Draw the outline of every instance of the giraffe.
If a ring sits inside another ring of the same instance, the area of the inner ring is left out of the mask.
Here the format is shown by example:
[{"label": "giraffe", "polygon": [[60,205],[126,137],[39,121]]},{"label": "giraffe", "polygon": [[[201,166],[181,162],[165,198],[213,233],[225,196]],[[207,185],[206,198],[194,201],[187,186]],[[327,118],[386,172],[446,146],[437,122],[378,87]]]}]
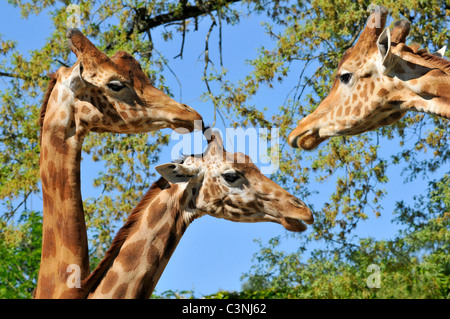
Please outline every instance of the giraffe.
[{"label": "giraffe", "polygon": [[118,232],[104,258],[83,284],[84,293],[75,290],[76,298],[148,298],[152,293],[163,271],[181,238],[192,221],[205,215],[237,222],[271,222],[280,223],[287,230],[297,232],[306,230],[306,224],[312,224],[314,220],[311,211],[303,202],[263,175],[249,157],[241,153],[229,153],[224,150],[220,135],[214,133],[212,140],[203,154],[186,156],[181,163],[170,163],[157,166],[156,170],[163,176],[152,185],[141,201],[131,213],[126,223]]},{"label": "giraffe", "polygon": [[408,111],[424,112],[450,119],[450,61],[444,59],[445,47],[434,54],[408,46],[404,43],[410,27],[409,22],[402,20],[396,23],[391,35],[389,27],[384,28],[388,11],[383,7],[376,6],[368,19],[367,23],[356,44],[345,52],[338,66],[336,76],[330,92],[313,113],[300,120],[297,126],[288,136],[288,143],[295,148],[300,147],[306,150],[311,150],[330,137],[360,134],[397,121]]},{"label": "giraffe", "polygon": [[87,132],[142,133],[168,127],[174,129],[182,126],[190,131],[202,125],[202,117],[193,109],[172,99],[152,85],[136,60],[128,53],[120,51],[110,58],[98,49],[78,29],[71,29],[66,33],[70,49],[77,55],[77,61],[71,68],[61,67],[52,76],[41,109],[41,115],[39,120],[41,149],[40,162],[40,169],[43,199],[43,236],[41,260],[35,298],[63,298],[70,288],[66,281],[72,272],[77,272],[82,279],[89,275],[89,263],[87,237],[80,186],[80,167],[82,144]]}]

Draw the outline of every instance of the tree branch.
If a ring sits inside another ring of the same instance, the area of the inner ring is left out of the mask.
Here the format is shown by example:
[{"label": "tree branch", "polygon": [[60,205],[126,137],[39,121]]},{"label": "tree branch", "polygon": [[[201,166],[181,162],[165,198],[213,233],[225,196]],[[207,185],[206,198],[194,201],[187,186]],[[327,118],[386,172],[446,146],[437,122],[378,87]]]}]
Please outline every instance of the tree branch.
[{"label": "tree branch", "polygon": [[180,52],[176,57],[175,55],[174,59],[175,59],[179,57],[181,58],[179,59],[183,59],[183,54],[185,41],[186,33],[186,23],[184,19],[183,22],[183,27],[182,40]]},{"label": "tree branch", "polygon": [[[204,3],[200,5],[191,6],[187,5],[183,6],[182,10],[177,12],[174,11],[169,13],[163,14],[150,18],[145,17],[144,21],[140,21],[137,25],[137,32],[142,33],[152,28],[172,22],[186,20],[191,18],[195,18],[201,15],[209,13],[216,10],[220,7],[226,6],[226,5],[241,1],[242,0],[226,0],[222,1],[211,1]],[[133,29],[128,30],[128,34],[132,34]]]},{"label": "tree branch", "polygon": [[29,78],[27,77],[12,73],[9,73],[0,71],[0,76],[8,77],[12,78],[16,78],[25,80],[29,80]]}]

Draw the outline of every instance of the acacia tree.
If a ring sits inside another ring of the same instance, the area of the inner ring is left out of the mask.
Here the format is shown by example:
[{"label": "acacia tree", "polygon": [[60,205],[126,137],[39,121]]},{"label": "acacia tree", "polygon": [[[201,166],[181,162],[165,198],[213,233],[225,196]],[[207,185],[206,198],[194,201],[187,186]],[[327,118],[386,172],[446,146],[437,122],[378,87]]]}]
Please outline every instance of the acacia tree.
[{"label": "acacia tree", "polygon": [[301,245],[295,253],[287,253],[279,249],[280,238],[273,238],[267,243],[260,243],[260,251],[254,255],[255,262],[249,271],[242,276],[245,282],[243,291],[237,292],[221,291],[207,298],[241,298],[245,299],[260,298],[371,298],[427,298],[450,299],[450,293],[450,200],[448,184],[450,176],[446,175],[438,182],[432,180],[429,184],[429,194],[416,197],[413,205],[407,205],[401,201],[397,205],[395,222],[406,227],[390,239],[375,240],[373,237],[359,238],[356,244],[339,245],[339,252],[335,249],[315,249],[308,259],[302,257],[306,245]]},{"label": "acacia tree", "polygon": [[[329,91],[337,64],[345,50],[354,44],[365,23],[371,1],[267,1],[263,0],[159,1],[148,2],[115,0],[107,2],[81,0],[73,2],[78,5],[82,30],[109,55],[121,49],[134,54],[156,86],[171,95],[165,76],[170,71],[170,59],[161,53],[152,38],[160,34],[167,41],[179,41],[179,58],[183,58],[187,35],[204,37],[205,46],[197,49],[204,62],[203,87],[199,89],[204,99],[214,105],[214,111],[227,127],[279,127],[281,136],[285,137],[300,118],[312,112]],[[313,256],[332,256],[336,267],[361,250],[364,243],[354,239],[356,227],[365,220],[383,214],[384,185],[390,181],[387,171],[393,167],[401,167],[405,181],[409,183],[448,166],[450,129],[447,120],[427,115],[410,114],[394,125],[354,137],[335,137],[314,153],[291,149],[285,142],[279,147],[280,168],[273,178],[314,207],[316,220],[308,242],[323,241],[325,248],[315,252]],[[45,90],[48,72],[62,65],[72,65],[74,61],[65,43],[69,3],[39,0],[34,2],[10,1],[11,5],[19,6],[24,18],[47,10],[54,26],[45,45],[27,56],[18,50],[14,39],[0,38],[0,75],[2,79],[0,119],[0,196],[4,201],[1,214],[2,236],[13,233],[5,230],[17,214],[27,214],[26,205],[31,195],[39,194],[39,150],[37,121],[42,94]],[[92,161],[101,161],[105,165],[94,179],[94,185],[102,192],[99,198],[86,198],[84,203],[93,257],[99,257],[110,242],[115,222],[124,218],[143,194],[144,189],[154,178],[151,168],[170,139],[161,132],[135,135],[89,135],[84,144],[84,151]],[[223,29],[240,23],[242,16],[263,15],[267,35],[272,41],[272,47],[259,47],[256,58],[248,62],[253,71],[239,80],[231,80],[229,75],[234,66],[225,64],[218,53],[216,62],[209,53],[209,43],[215,41],[221,51]],[[413,22],[408,42],[416,42],[433,51],[446,44],[450,7],[445,0],[423,1],[409,0],[405,1],[383,1],[383,5],[390,10],[392,19],[405,18]],[[292,83],[292,78],[297,79],[286,96],[280,96],[279,105],[254,105],[258,96],[281,84]],[[416,214],[412,203],[400,204],[397,209],[404,222]],[[333,185],[327,201],[315,203],[316,194],[323,185]],[[440,206],[429,218],[447,218],[448,204]],[[448,197],[448,184],[442,175],[434,181]],[[439,197],[423,196],[417,203],[431,203]],[[258,288],[272,288],[269,284],[251,283]],[[383,144],[396,145],[395,149],[386,149]],[[281,286],[292,287],[292,282],[286,281]],[[214,29],[219,30],[214,39],[211,35]],[[443,223],[441,229],[448,229],[448,223]],[[299,250],[306,250],[306,242]]]}]

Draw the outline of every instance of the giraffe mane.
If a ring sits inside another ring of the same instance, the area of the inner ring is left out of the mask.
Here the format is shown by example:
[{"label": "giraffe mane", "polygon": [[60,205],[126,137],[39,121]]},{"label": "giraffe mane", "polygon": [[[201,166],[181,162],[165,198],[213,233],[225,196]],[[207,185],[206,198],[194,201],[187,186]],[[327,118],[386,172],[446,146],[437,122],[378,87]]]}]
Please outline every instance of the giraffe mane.
[{"label": "giraffe mane", "polygon": [[43,102],[41,106],[39,121],[40,134],[39,135],[39,142],[41,142],[42,138],[42,132],[44,120],[47,109],[48,102],[51,94],[56,84],[57,80],[56,73],[53,72],[48,75],[50,79],[48,85],[46,92],[44,96]]},{"label": "giraffe mane", "polygon": [[131,212],[125,224],[120,229],[114,238],[110,247],[106,252],[104,257],[98,265],[84,281],[81,290],[78,294],[77,298],[86,298],[88,294],[96,288],[118,254],[123,244],[128,237],[132,228],[140,219],[142,211],[152,201],[158,196],[161,191],[169,186],[169,182],[162,177],[153,184],[135,208]]},{"label": "giraffe mane", "polygon": [[413,43],[411,45],[407,46],[408,45],[403,45],[402,50],[426,61],[430,63],[444,72],[449,75],[450,75],[450,60],[443,58],[437,56],[429,52],[425,49],[419,49],[421,44]]},{"label": "giraffe mane", "polygon": [[450,60],[444,59],[425,51],[418,51],[417,54],[418,56],[431,63],[443,71],[447,74],[450,75]]}]

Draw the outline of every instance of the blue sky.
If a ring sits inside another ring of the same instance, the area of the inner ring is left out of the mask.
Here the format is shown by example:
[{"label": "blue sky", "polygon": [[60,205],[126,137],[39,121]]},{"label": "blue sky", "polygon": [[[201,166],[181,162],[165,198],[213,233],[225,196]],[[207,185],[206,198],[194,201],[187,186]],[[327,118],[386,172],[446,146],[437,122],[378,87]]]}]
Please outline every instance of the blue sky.
[{"label": "blue sky", "polygon": [[[190,225],[171,259],[156,288],[158,293],[168,290],[194,290],[197,296],[216,292],[220,289],[229,290],[240,290],[242,282],[239,277],[250,269],[252,257],[258,250],[258,245],[253,239],[260,239],[264,244],[271,238],[278,236],[284,237],[281,248],[294,252],[299,243],[311,233],[310,229],[294,238],[288,235],[281,225],[270,223],[248,224],[234,223],[206,216],[195,221]],[[204,66],[203,57],[199,57],[203,50],[208,23],[204,22],[200,26],[200,31],[187,34],[183,59],[169,59],[170,67],[176,74],[181,85],[170,72],[166,72],[165,76],[175,95],[175,99],[187,104],[197,110],[208,125],[213,122],[213,105],[209,102],[202,102],[199,97],[205,90],[205,84],[201,80]],[[263,45],[268,47],[272,45],[261,24],[263,17],[244,18],[237,26],[225,25],[223,29],[223,52],[224,64],[229,70],[229,79],[242,79],[251,68],[244,62],[257,57],[257,48]],[[398,228],[391,221],[395,201],[412,202],[413,196],[427,190],[427,183],[422,181],[404,184],[398,168],[388,168],[390,182],[384,186],[388,194],[382,202],[384,209],[381,217],[377,218],[369,214],[370,220],[358,226],[358,234],[365,237],[370,236],[380,239],[392,237]],[[42,13],[38,16],[30,15],[27,20],[21,19],[19,10],[4,2],[0,2],[0,34],[6,39],[12,39],[18,42],[18,46],[21,51],[37,49],[43,46],[53,27],[46,13]],[[268,107],[272,112],[276,112],[291,88],[297,81],[298,74],[293,70],[290,78],[282,84],[275,84],[274,88],[262,88],[253,103],[261,108]],[[82,165],[82,197],[86,198],[99,191],[92,187],[92,178],[102,164],[90,161],[88,156],[84,155]],[[151,32],[157,48],[165,56],[174,57],[180,52],[181,37],[169,43],[164,43],[158,39],[158,29]],[[319,208],[335,187],[331,182],[325,185],[312,181],[309,186],[321,192],[311,198]],[[392,154],[398,151],[398,143],[390,141],[382,145],[381,150],[383,154]],[[211,54],[217,56],[218,51],[217,40],[218,27],[211,34],[210,47]],[[171,161],[170,150],[171,144],[158,164]],[[32,204],[34,210],[42,210],[39,198],[34,198]],[[217,127],[224,132],[224,128],[218,116]],[[434,176],[440,176],[444,170],[439,170]],[[0,89],[5,82],[0,77]]]}]

